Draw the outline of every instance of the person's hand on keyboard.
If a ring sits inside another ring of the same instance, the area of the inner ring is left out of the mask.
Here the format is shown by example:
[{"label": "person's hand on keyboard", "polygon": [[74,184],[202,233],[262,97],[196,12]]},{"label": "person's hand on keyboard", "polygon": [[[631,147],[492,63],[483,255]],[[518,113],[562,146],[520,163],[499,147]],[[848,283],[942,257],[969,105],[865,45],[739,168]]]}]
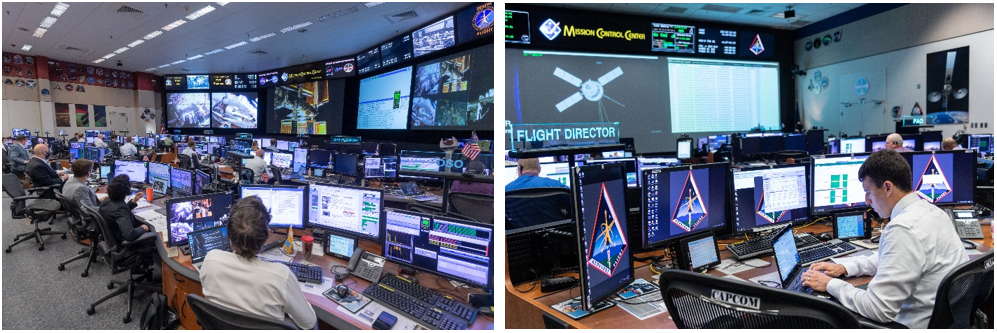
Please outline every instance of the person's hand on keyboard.
[{"label": "person's hand on keyboard", "polygon": [[811,269],[801,274],[801,278],[804,286],[809,287],[818,292],[827,292],[827,285],[832,278],[820,271]]},{"label": "person's hand on keyboard", "polygon": [[846,268],[842,265],[826,262],[819,262],[811,265],[809,269],[811,271],[816,271],[821,272],[831,277],[836,277],[847,276]]}]

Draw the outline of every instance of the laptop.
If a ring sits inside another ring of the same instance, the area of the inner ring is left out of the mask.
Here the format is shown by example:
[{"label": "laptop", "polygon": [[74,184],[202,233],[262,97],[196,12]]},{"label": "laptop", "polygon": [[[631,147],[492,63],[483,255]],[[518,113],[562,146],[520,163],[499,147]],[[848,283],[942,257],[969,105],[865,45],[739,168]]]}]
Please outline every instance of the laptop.
[{"label": "laptop", "polygon": [[227,226],[221,225],[188,233],[188,238],[191,254],[191,260],[196,271],[199,271],[208,252],[215,249],[231,252],[231,249],[227,232]]},{"label": "laptop", "polygon": [[800,257],[792,230],[792,225],[788,224],[772,238],[772,246],[774,253],[774,257],[782,288],[786,290],[811,294],[816,293],[811,288],[803,286],[801,275],[810,267],[800,265]]},{"label": "laptop", "polygon": [[422,192],[416,182],[404,182],[399,184],[402,194],[406,196],[414,196],[422,194]]}]

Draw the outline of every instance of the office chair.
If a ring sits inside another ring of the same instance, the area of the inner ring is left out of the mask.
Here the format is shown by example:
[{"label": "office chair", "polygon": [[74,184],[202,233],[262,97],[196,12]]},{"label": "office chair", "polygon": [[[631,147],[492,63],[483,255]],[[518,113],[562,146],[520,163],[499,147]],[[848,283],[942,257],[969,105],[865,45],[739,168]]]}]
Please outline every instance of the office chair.
[{"label": "office chair", "polygon": [[94,315],[96,306],[110,299],[122,294],[128,293],[127,308],[123,323],[131,322],[132,305],[136,290],[141,290],[153,292],[162,291],[162,284],[145,284],[141,282],[152,281],[152,272],[153,258],[156,254],[156,243],[158,239],[155,233],[147,232],[134,241],[119,241],[100,213],[90,207],[83,206],[82,210],[89,218],[97,224],[103,236],[101,241],[98,245],[100,252],[106,256],[104,260],[112,265],[112,275],[128,271],[127,280],[113,280],[107,284],[108,289],[113,289],[115,284],[120,285],[117,289],[90,305],[87,311],[87,315]]},{"label": "office chair", "polygon": [[56,191],[56,196],[61,203],[63,208],[69,212],[67,222],[69,233],[73,235],[77,242],[81,244],[84,239],[89,240],[89,245],[79,251],[77,255],[61,262],[58,266],[59,271],[65,270],[65,265],[80,259],[87,258],[88,260],[84,271],[80,277],[87,277],[92,263],[96,262],[97,256],[96,245],[98,244],[100,235],[93,224],[85,215],[82,211],[79,204],[64,196],[60,191]]},{"label": "office chair", "polygon": [[3,165],[2,170],[3,174],[10,173],[11,167],[11,163],[10,161],[8,152],[6,147],[5,146],[2,150],[2,159]]},{"label": "office chair", "polygon": [[254,179],[255,175],[253,170],[248,168],[242,168],[242,169],[239,174],[239,183],[242,184],[253,184],[255,183]]},{"label": "office chair", "polygon": [[442,209],[439,207],[429,205],[420,203],[408,203],[406,206],[406,210],[414,211],[424,213],[438,215],[443,214]]},{"label": "office chair", "polygon": [[272,166],[269,166],[271,176],[274,185],[281,185],[282,181],[282,175],[280,170],[275,166],[270,165]]},{"label": "office chair", "polygon": [[723,329],[777,329],[781,328],[804,329],[812,329],[859,328],[859,322],[852,312],[838,304],[812,296],[785,290],[675,269],[662,271],[660,278],[660,291],[669,313],[679,329],[692,328]]},{"label": "office chair", "polygon": [[475,193],[450,192],[447,199],[450,206],[450,210],[463,216],[467,216],[476,221],[493,224],[494,220],[493,211],[494,213],[494,197],[490,195],[479,194]]},{"label": "office chair", "polygon": [[570,326],[564,321],[548,313],[544,312],[542,316],[543,322],[546,329],[570,329]]},{"label": "office chair", "polygon": [[985,303],[993,304],[994,270],[993,265],[994,251],[992,250],[959,266],[945,276],[939,286],[931,318],[928,324],[928,329],[987,329],[992,318],[988,318],[980,309]]},{"label": "office chair", "polygon": [[[27,217],[34,226],[33,231],[16,235],[13,243],[5,249],[5,253],[11,253],[13,246],[33,239],[39,244],[38,250],[43,251],[45,246],[42,236],[47,235],[61,235],[62,239],[67,239],[66,232],[53,231],[49,228],[39,228],[40,224],[46,221],[52,222],[57,214],[63,209],[60,201],[41,198],[42,193],[53,190],[62,184],[42,187],[34,187],[25,191],[16,175],[12,174],[3,174],[2,179],[3,190],[12,200],[10,207],[12,219],[22,219]],[[29,195],[28,191],[34,193]]]},{"label": "office chair", "polygon": [[191,170],[192,163],[191,159],[189,155],[181,154],[180,155],[176,155],[179,161],[179,166],[182,170],[183,169]]},{"label": "office chair", "polygon": [[537,188],[529,188],[507,191],[505,202],[506,230],[563,220],[571,218],[572,197],[568,188],[564,187],[541,187]]},{"label": "office chair", "polygon": [[194,294],[188,294],[187,299],[196,317],[196,321],[203,329],[210,330],[298,330],[300,328],[290,323],[283,321],[230,309],[222,306],[211,303],[201,296]]},{"label": "office chair", "polygon": [[122,157],[119,145],[115,145],[115,146],[110,148],[112,153],[112,156],[120,158],[121,157]]}]

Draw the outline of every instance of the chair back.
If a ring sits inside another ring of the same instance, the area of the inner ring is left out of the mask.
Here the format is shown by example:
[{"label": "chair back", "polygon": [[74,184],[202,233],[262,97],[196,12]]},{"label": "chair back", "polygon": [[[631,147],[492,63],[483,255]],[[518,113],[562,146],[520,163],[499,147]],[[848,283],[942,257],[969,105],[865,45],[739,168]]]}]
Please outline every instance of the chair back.
[{"label": "chair back", "polygon": [[433,206],[420,203],[410,203],[406,205],[406,210],[414,211],[424,213],[437,215],[442,214],[442,210],[438,207]]},{"label": "chair back", "polygon": [[989,328],[986,316],[980,309],[983,305],[988,303],[992,306],[994,279],[994,271],[993,267],[994,251],[992,250],[957,267],[945,276],[939,286],[936,296],[934,308],[928,325],[928,329],[967,329],[971,328],[980,329]]},{"label": "chair back", "polygon": [[537,188],[529,188],[507,191],[505,201],[507,230],[568,219],[572,218],[571,207],[572,200],[570,189],[562,187],[539,187]]},{"label": "chair back", "polygon": [[253,184],[255,175],[253,170],[248,168],[242,168],[242,169],[239,174],[239,180],[241,184]]},{"label": "chair back", "polygon": [[494,220],[493,211],[494,213],[494,197],[490,195],[479,194],[475,193],[450,192],[447,199],[451,210],[460,215],[469,217],[473,220],[489,224],[493,224]]},{"label": "chair back", "polygon": [[204,298],[195,294],[188,294],[187,299],[196,317],[197,322],[203,329],[212,330],[295,330],[299,328],[289,323],[271,318],[256,315],[230,309],[209,302]]},{"label": "chair back", "polygon": [[177,157],[179,161],[180,168],[189,170],[192,169],[192,162],[190,156],[185,154],[178,154]]},{"label": "chair back", "polygon": [[[64,196],[58,189],[55,193],[56,197],[61,204],[64,210],[68,212],[67,224],[69,228],[70,233],[77,236],[87,233],[86,232],[89,219],[84,219],[84,215],[81,210],[79,204]],[[77,237],[77,241],[81,240]]]},{"label": "chair back", "polygon": [[660,290],[668,311],[678,328],[735,329],[855,329],[860,328],[859,322],[853,313],[839,304],[808,295],[760,285],[675,269],[662,271],[660,278]]},{"label": "chair back", "polygon": [[[14,174],[2,174],[2,186],[3,190],[9,197],[14,198],[25,196],[26,192],[23,187],[18,177]],[[16,201],[11,204],[11,211],[12,215],[17,216],[23,215],[27,203],[23,200]]]},{"label": "chair back", "polygon": [[103,242],[105,242],[109,248],[111,252],[119,252],[121,249],[121,243],[110,228],[108,224],[97,210],[91,207],[85,206],[80,207],[84,213],[92,222],[96,223],[100,232],[103,236]]},{"label": "chair back", "polygon": [[270,175],[271,173],[275,185],[281,185],[282,181],[282,175],[279,169],[275,166],[269,166],[270,170]]}]

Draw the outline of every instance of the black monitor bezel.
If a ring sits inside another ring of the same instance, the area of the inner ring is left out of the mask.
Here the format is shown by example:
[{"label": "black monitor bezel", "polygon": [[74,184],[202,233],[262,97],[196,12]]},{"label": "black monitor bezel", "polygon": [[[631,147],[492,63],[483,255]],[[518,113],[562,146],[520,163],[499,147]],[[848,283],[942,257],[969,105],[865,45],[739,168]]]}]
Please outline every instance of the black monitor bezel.
[{"label": "black monitor bezel", "polygon": [[[852,210],[854,211],[843,212],[839,212],[832,215],[832,237],[835,239],[839,239],[843,241],[849,241],[861,239],[866,239],[871,238],[871,226],[865,221],[865,217],[866,211],[858,210]],[[861,236],[844,238],[840,238],[838,227],[838,218],[846,216],[857,216],[862,217],[863,221],[863,233]]]},{"label": "black monitor bezel", "polygon": [[332,252],[329,249],[330,238],[333,236],[349,239],[353,241],[353,252],[359,247],[359,239],[355,236],[333,231],[326,231],[322,245],[324,254],[347,261],[351,260],[351,256],[342,255]]},{"label": "black monitor bezel", "polygon": [[641,228],[642,232],[641,243],[645,249],[658,248],[665,247],[678,241],[682,238],[709,231],[724,230],[730,230],[731,218],[730,219],[732,198],[730,191],[733,187],[728,163],[709,163],[702,164],[646,169],[641,171],[641,178],[642,184],[646,184],[647,176],[651,173],[657,173],[701,169],[716,167],[723,167],[729,169],[724,172],[727,179],[725,182],[724,187],[727,192],[726,201],[723,209],[728,216],[724,224],[716,226],[672,236],[668,238],[652,243],[648,243],[646,232],[648,228],[647,214],[648,208],[647,193],[647,186],[641,187]]},{"label": "black monitor bezel", "polygon": [[[721,261],[721,257],[718,243],[717,234],[713,231],[697,233],[684,237],[679,240],[679,251],[683,256],[680,260],[688,265],[689,271],[698,272],[702,272],[706,269],[713,266],[719,265]],[[689,248],[689,244],[690,242],[703,239],[708,237],[712,238],[715,257],[715,260],[700,266],[692,266],[691,252]]]}]

